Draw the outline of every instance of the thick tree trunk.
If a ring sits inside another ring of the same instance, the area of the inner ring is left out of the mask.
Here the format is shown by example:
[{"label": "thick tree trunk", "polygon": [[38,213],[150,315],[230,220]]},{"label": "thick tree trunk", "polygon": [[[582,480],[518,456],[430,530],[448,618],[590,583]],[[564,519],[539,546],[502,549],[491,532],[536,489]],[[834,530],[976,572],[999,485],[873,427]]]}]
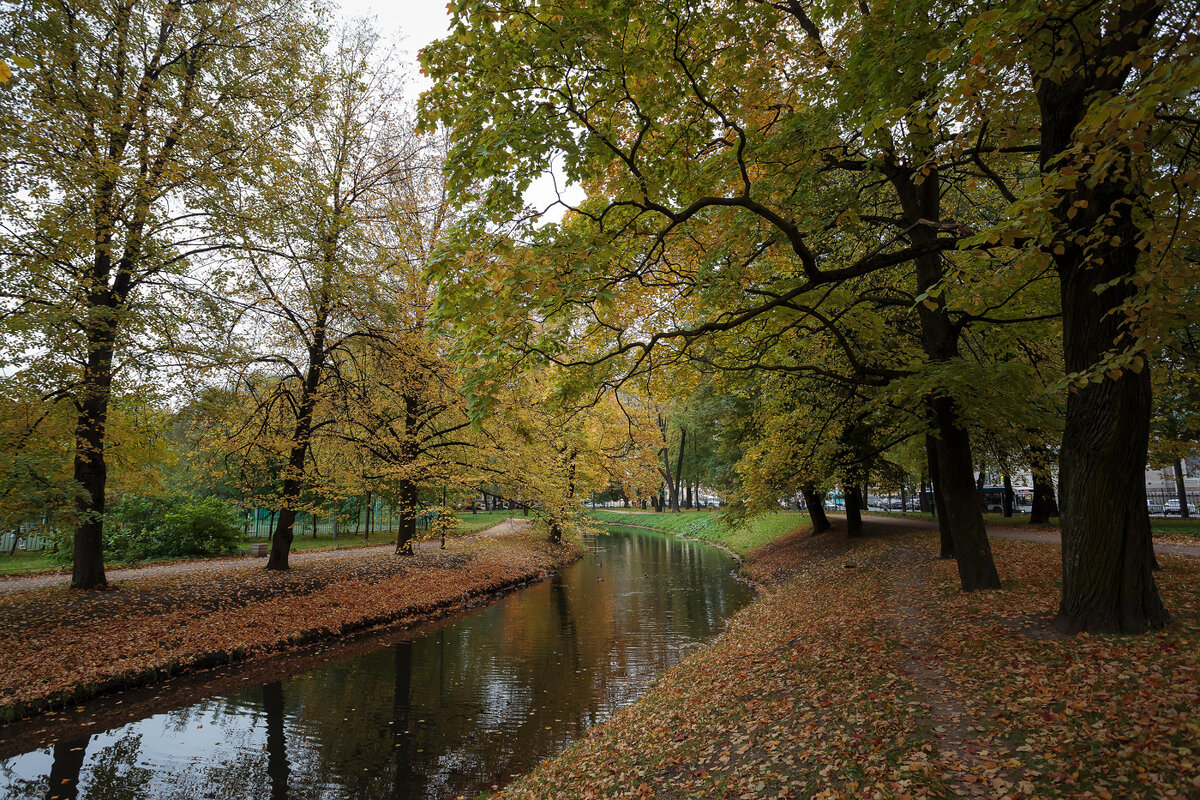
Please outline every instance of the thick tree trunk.
[{"label": "thick tree trunk", "polygon": [[853,539],[863,535],[863,526],[861,513],[862,501],[862,488],[856,484],[848,489],[845,496],[845,503],[847,526],[847,535]]},{"label": "thick tree trunk", "polygon": [[1174,462],[1174,474],[1176,485],[1176,491],[1180,506],[1181,519],[1189,519],[1190,515],[1188,504],[1188,499],[1186,489],[1185,474],[1183,468],[1182,460],[1177,458]]},{"label": "thick tree trunk", "polygon": [[937,440],[932,434],[926,434],[925,440],[927,461],[927,465],[933,497],[933,508],[939,531],[940,558],[945,559],[954,558],[954,542],[942,489],[938,456]]},{"label": "thick tree trunk", "polygon": [[[297,408],[297,413],[292,435],[288,462],[282,484],[282,509],[277,522],[266,569],[280,571],[287,570],[291,543],[294,535],[293,528],[303,486],[305,469],[317,399],[317,393],[321,380],[325,355],[323,334],[318,334],[308,352],[309,363]],[[323,313],[319,318],[324,319]]]},{"label": "thick tree trunk", "polygon": [[1044,449],[1037,447],[1032,447],[1027,450],[1033,486],[1033,496],[1029,522],[1033,524],[1045,525],[1050,523],[1051,517],[1060,516],[1051,474]]},{"label": "thick tree trunk", "polygon": [[78,413],[75,432],[74,478],[80,490],[76,500],[77,515],[73,543],[72,587],[79,589],[107,589],[103,557],[102,533],[106,501],[107,467],[105,453],[106,424],[111,389],[114,346],[111,325],[101,321],[93,323],[100,331],[89,331],[90,344],[83,382],[77,403]]},{"label": "thick tree trunk", "polygon": [[972,476],[972,459],[968,433],[957,422],[953,401],[947,397],[936,397],[931,402],[939,430],[936,443],[939,482],[941,486],[942,514],[950,529],[962,590],[966,591],[999,588],[1000,582],[994,563],[981,512],[981,499]]},{"label": "thick tree trunk", "polygon": [[1003,474],[1003,486],[1002,513],[1005,518],[1011,518],[1013,515],[1013,508],[1014,492],[1009,474],[1005,471]]},{"label": "thick tree trunk", "polygon": [[397,494],[399,514],[396,553],[409,555],[413,554],[413,542],[416,536],[416,517],[418,497],[418,488],[415,482],[408,480],[401,480],[398,484]]},{"label": "thick tree trunk", "polygon": [[803,486],[802,491],[812,526],[812,534],[816,535],[830,529],[831,526],[823,506],[824,498],[824,493],[818,491],[813,484]]},{"label": "thick tree trunk", "polygon": [[280,509],[272,536],[270,552],[266,569],[282,571],[289,568],[289,561],[290,546],[294,537],[294,526],[296,511],[291,508]]},{"label": "thick tree trunk", "polygon": [[[1149,433],[1150,383],[1147,369],[1140,374],[1127,373],[1117,380],[1093,383],[1069,396],[1060,470],[1063,555],[1063,596],[1056,624],[1066,632],[1139,632],[1164,626],[1170,618],[1161,601],[1152,572],[1154,564],[1150,526],[1145,494],[1144,469]],[[1076,370],[1068,359],[1068,371]]]},{"label": "thick tree trunk", "polygon": [[[944,523],[949,529],[963,591],[998,588],[999,582],[983,522],[979,495],[973,484],[970,439],[967,431],[959,421],[953,398],[940,392],[926,398],[936,444],[935,496],[938,503],[939,527]],[[937,289],[944,276],[941,253],[935,250],[937,232],[926,223],[940,220],[941,183],[937,171],[925,169],[922,182],[918,184],[913,169],[893,164],[887,171],[904,211],[905,222],[911,226],[910,240],[913,245],[927,247],[931,250],[915,259],[918,293],[929,293],[928,301],[917,304],[924,352],[932,364],[946,363],[958,359],[959,329],[951,318]]]},{"label": "thick tree trunk", "polygon": [[[1164,5],[1152,0],[1120,7],[1118,19],[1103,21],[1098,11],[1074,16],[1057,37],[1055,47],[1034,70],[1041,121],[1040,168],[1053,177],[1068,168],[1091,179],[1073,178],[1055,198],[1056,236],[1046,247],[1059,273],[1065,367],[1067,374],[1102,372],[1106,355],[1134,340],[1126,328],[1124,306],[1134,294],[1142,234],[1133,215],[1140,193],[1131,154],[1085,135],[1076,140],[1077,129],[1094,102],[1120,90],[1132,69],[1128,56],[1144,45]],[[1070,390],[1060,460],[1060,498],[1062,506],[1063,595],[1056,624],[1066,632],[1139,632],[1164,626],[1170,620],[1153,578],[1153,551],[1144,482],[1151,406],[1151,384],[1148,360],[1141,354],[1140,364]],[[1096,171],[1090,150],[1106,146],[1104,174]],[[1109,66],[1106,70],[1092,69],[1094,58]]]}]

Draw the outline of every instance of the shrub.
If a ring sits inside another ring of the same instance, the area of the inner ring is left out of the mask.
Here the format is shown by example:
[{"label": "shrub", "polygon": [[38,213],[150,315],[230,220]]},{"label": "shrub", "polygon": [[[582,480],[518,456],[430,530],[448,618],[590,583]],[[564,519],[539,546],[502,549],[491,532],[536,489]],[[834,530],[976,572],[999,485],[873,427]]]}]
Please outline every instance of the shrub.
[{"label": "shrub", "polygon": [[104,534],[104,548],[107,557],[120,560],[140,560],[150,558],[214,555],[236,551],[241,532],[237,513],[217,497],[209,497],[198,501],[184,495],[176,495],[164,498],[151,498],[127,495],[112,505],[107,512]]},{"label": "shrub", "polygon": [[241,537],[239,519],[235,511],[217,497],[210,496],[200,501],[188,501],[175,510],[165,514],[163,522],[154,532],[159,555],[176,556],[211,555],[235,552]]}]

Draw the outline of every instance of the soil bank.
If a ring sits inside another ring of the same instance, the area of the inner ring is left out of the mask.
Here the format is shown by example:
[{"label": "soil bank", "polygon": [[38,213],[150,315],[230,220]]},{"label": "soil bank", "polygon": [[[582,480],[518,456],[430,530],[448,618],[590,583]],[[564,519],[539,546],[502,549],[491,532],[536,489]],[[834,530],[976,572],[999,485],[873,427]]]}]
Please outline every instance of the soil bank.
[{"label": "soil bank", "polygon": [[529,533],[527,524],[512,523],[495,530],[450,541],[446,550],[419,550],[415,556],[396,556],[386,552],[344,551],[343,555],[306,562],[286,572],[266,572],[261,561],[242,560],[203,565],[189,572],[145,570],[103,592],[75,592],[61,585],[7,591],[0,595],[0,720],[7,722],[78,703],[101,694],[156,683],[168,677],[287,651],[370,629],[409,627],[481,602],[543,578],[579,557],[578,548],[551,544]]}]

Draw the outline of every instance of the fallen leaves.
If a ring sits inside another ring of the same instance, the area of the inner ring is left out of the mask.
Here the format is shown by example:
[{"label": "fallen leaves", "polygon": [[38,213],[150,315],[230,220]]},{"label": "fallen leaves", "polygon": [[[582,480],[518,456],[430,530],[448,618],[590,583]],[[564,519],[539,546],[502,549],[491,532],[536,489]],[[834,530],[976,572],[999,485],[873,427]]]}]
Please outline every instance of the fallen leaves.
[{"label": "fallen leaves", "polygon": [[[1040,543],[997,540],[992,544],[1006,583],[1001,591],[967,595],[958,592],[953,562],[937,561],[935,535],[896,531],[887,537],[853,541],[838,537],[796,538],[750,559],[749,567],[770,591],[734,619],[718,644],[696,653],[660,677],[648,694],[562,754],[499,793],[502,798],[588,797],[655,798],[825,797],[898,798],[945,797],[1200,797],[1200,728],[1200,560],[1164,557],[1159,583],[1175,620],[1169,631],[1138,637],[1058,636],[1047,627],[1057,604],[1058,548]],[[849,579],[842,566],[851,554],[858,567]]]},{"label": "fallen leaves", "polygon": [[494,537],[478,535],[452,541],[447,550],[431,550],[401,558],[384,551],[345,550],[284,573],[266,572],[258,561],[226,561],[185,572],[151,573],[119,584],[113,591],[82,593],[56,587],[0,594],[0,716],[10,719],[73,702],[105,690],[149,682],[179,672],[246,658],[377,625],[415,621],[449,606],[475,602],[505,588],[546,574],[574,556],[571,551],[525,535]]}]

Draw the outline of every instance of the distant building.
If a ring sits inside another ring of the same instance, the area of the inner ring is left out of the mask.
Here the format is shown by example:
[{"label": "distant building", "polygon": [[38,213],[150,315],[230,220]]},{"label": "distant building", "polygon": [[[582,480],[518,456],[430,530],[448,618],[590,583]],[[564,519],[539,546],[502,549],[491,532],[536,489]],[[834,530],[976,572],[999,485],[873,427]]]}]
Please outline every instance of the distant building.
[{"label": "distant building", "polygon": [[[1177,491],[1175,474],[1173,466],[1145,470],[1147,492],[1173,494]],[[1183,458],[1183,466],[1185,477],[1185,488],[1188,494],[1200,493],[1200,453]]]}]

